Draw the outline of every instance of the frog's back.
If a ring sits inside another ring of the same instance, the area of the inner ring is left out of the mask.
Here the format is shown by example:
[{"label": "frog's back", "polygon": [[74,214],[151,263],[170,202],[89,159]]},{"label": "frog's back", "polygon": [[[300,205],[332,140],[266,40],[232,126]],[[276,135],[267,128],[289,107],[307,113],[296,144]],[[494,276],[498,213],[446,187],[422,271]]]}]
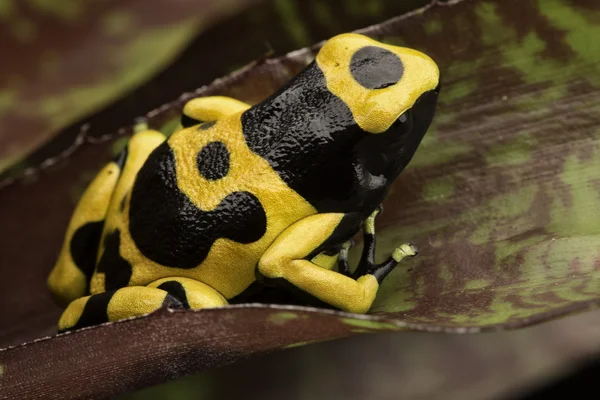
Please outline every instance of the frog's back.
[{"label": "frog's back", "polygon": [[[130,285],[144,285],[162,277],[181,276],[193,278],[208,284],[228,298],[234,297],[248,287],[255,279],[255,267],[261,255],[281,231],[296,221],[317,211],[307,201],[287,186],[266,160],[250,150],[242,132],[240,115],[236,114],[215,122],[206,123],[178,131],[167,141],[163,142],[141,163],[136,159],[130,159],[132,146],[110,207],[97,267],[91,282],[90,291],[95,293]],[[135,171],[135,179],[126,174]]]},{"label": "frog's back", "polygon": [[131,138],[126,146],[113,161],[109,162],[97,175],[83,193],[72,215],[58,259],[48,278],[48,285],[57,302],[65,306],[72,301],[89,293],[97,267],[97,262],[105,252],[106,247],[114,240],[115,226],[120,225],[125,195],[129,192],[139,170],[153,150],[166,140],[165,136],[159,132],[146,129],[145,124],[141,124],[140,131]]}]

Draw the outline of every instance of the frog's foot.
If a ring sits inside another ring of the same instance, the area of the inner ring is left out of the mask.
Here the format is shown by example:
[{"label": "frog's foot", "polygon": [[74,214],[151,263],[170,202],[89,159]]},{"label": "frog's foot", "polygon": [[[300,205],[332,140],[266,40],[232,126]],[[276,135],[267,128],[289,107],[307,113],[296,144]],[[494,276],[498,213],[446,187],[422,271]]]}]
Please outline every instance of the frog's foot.
[{"label": "frog's foot", "polygon": [[151,283],[147,286],[130,286],[77,299],[70,303],[60,319],[58,329],[60,333],[102,323],[116,321],[150,313],[162,308],[180,309],[216,307],[227,305],[227,300],[219,293],[204,283],[187,278],[174,277],[161,279]]},{"label": "frog's foot", "polygon": [[353,275],[354,279],[355,278],[368,274],[374,275],[379,283],[406,257],[412,257],[418,255],[418,249],[413,243],[405,243],[395,248],[392,254],[387,260],[380,264],[375,264],[375,249],[376,245],[375,224],[375,217],[384,210],[381,205],[363,222],[363,251],[360,262]]},{"label": "frog's foot", "polygon": [[401,245],[395,248],[391,256],[384,262],[380,264],[374,265],[371,268],[367,273],[374,275],[377,279],[380,284],[386,276],[405,258],[409,257],[413,257],[418,255],[418,250],[416,246],[412,243],[408,242]]}]

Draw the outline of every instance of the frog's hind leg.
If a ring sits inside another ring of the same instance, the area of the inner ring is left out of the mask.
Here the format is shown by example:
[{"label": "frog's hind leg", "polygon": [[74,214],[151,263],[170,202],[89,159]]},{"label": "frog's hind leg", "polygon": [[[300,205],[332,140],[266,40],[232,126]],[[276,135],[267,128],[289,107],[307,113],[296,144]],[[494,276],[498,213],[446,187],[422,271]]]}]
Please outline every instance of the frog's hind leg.
[{"label": "frog's hind leg", "polygon": [[170,277],[160,279],[149,284],[149,287],[157,288],[165,291],[182,303],[183,308],[195,309],[219,307],[225,306],[229,304],[227,300],[217,291],[208,285],[194,279],[181,277]]},{"label": "frog's hind leg", "polygon": [[[139,118],[134,128],[134,133],[128,141],[126,145],[116,157],[120,170],[119,180],[114,188],[107,211],[96,259],[95,258],[96,268],[90,280],[90,285],[88,294],[97,293],[119,288],[128,285],[128,276],[123,273],[114,273],[118,270],[122,271],[123,264],[114,261],[108,262],[111,257],[104,257],[104,253],[112,247],[111,242],[117,246],[109,254],[120,254],[119,245],[120,231],[123,227],[127,212],[127,206],[134,183],[139,171],[152,152],[166,140],[166,136],[160,132],[148,128],[145,118]],[[111,277],[118,277],[112,280]]]},{"label": "frog's hind leg", "polygon": [[121,171],[121,166],[118,160],[111,162],[102,169],[85,190],[72,215],[58,259],[49,276],[47,283],[50,290],[59,304],[65,306],[75,299],[84,295],[87,291],[89,279],[94,271],[97,253],[103,229],[108,208]]},{"label": "frog's hind leg", "polygon": [[145,286],[129,286],[77,299],[70,304],[64,312],[59,321],[59,332],[79,329],[85,327],[142,315],[156,311],[161,308],[184,309],[196,309],[228,306],[227,300],[217,291],[204,283],[189,278],[177,277],[170,277],[157,280]]},{"label": "frog's hind leg", "polygon": [[222,96],[211,96],[207,97],[201,97],[192,99],[185,104],[182,115],[180,125],[185,128],[205,122],[216,121],[228,115],[247,110],[251,106],[233,98]]},{"label": "frog's hind leg", "polygon": [[58,323],[58,332],[65,332],[103,323],[115,321],[131,317],[147,314],[162,308],[184,308],[181,302],[164,290],[152,287],[138,286],[130,286],[76,299],[64,311]]}]

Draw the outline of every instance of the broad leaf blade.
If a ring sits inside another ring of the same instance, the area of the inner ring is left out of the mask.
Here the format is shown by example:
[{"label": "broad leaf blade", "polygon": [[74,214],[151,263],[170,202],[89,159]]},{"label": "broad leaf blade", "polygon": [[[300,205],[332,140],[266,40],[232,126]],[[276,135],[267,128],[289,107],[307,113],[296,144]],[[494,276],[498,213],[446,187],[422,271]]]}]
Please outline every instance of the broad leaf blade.
[{"label": "broad leaf blade", "polygon": [[251,387],[253,397],[265,400],[318,398],[332,400],[393,399],[420,400],[476,400],[510,398],[524,398],[532,387],[546,384],[570,373],[586,359],[600,351],[598,336],[600,324],[600,313],[594,312],[572,316],[526,329],[488,333],[484,335],[448,335],[416,333],[365,335],[276,352],[221,368],[211,370],[126,396],[121,400],[136,400],[175,397],[179,400],[196,399],[203,395],[213,400],[230,399],[245,396]]},{"label": "broad leaf blade", "polygon": [[402,316],[402,320],[451,326],[521,325],[525,322],[585,307],[588,300],[597,301],[600,290],[600,219],[598,211],[600,196],[600,149],[600,44],[594,39],[600,12],[581,2],[546,1],[541,2],[521,2],[517,9],[514,2],[478,2],[445,9],[443,14],[430,13],[422,27],[431,31],[426,40],[410,43],[426,50],[438,61],[447,78],[435,125],[387,201],[388,211],[381,221],[385,229],[379,244],[389,252],[397,242],[414,239],[423,253],[411,272],[395,270],[373,310]]},{"label": "broad leaf blade", "polygon": [[[598,5],[573,1],[471,1],[439,5],[364,31],[377,38],[421,49],[438,61],[443,74],[443,89],[435,124],[408,169],[395,184],[378,221],[378,253],[384,257],[397,243],[413,239],[421,249],[421,256],[393,272],[384,284],[370,317],[304,308],[259,305],[188,312],[160,313],[57,337],[0,352],[5,382],[47,382],[31,354],[44,354],[69,366],[80,358],[81,368],[92,365],[98,373],[117,377],[121,367],[145,370],[104,389],[91,377],[80,384],[95,393],[111,393],[170,378],[182,373],[221,364],[259,352],[359,333],[387,330],[419,330],[461,332],[520,327],[571,312],[598,306],[597,222],[594,218],[599,196],[596,173],[600,105],[598,45],[593,39],[599,14]],[[92,171],[105,161],[110,145],[81,147],[68,158],[69,166],[42,174],[35,183],[14,185],[2,191],[1,217],[16,234],[6,252],[8,258],[48,269],[53,261],[51,252],[33,254],[29,244],[44,241],[58,249],[62,233],[19,229],[22,225],[33,226],[41,219],[50,226],[65,224],[72,205],[65,204],[65,194],[52,189],[88,179],[81,171]],[[282,58],[259,63],[150,114],[153,126],[167,126],[186,99],[193,95],[225,94],[256,102],[285,82],[314,56],[314,50],[303,50]],[[8,339],[49,332],[59,311],[49,305],[46,293],[33,291],[21,312],[10,311],[3,321],[3,337]],[[42,280],[38,270],[14,273],[25,287],[39,287]],[[97,363],[97,353],[90,346],[118,360],[118,366]],[[71,370],[65,367],[66,374],[52,377],[52,382],[69,382]],[[9,310],[19,306],[20,296],[8,296]],[[29,212],[15,219],[14,212],[22,206]],[[16,294],[12,278],[4,292]],[[140,349],[124,356],[123,347]],[[34,378],[24,378],[21,371],[29,371]]]},{"label": "broad leaf blade", "polygon": [[[132,126],[125,125],[139,115],[136,111],[145,112],[151,126],[168,130],[179,116],[185,100],[198,95],[227,94],[253,103],[268,96],[308,62],[313,52],[306,49],[295,53],[295,56],[257,62],[197,90],[177,97],[183,89],[209,78],[211,74],[238,59],[239,55],[258,54],[264,50],[264,41],[251,37],[242,43],[235,37],[231,41],[231,31],[242,25],[244,32],[262,31],[266,37],[273,37],[280,49],[293,48],[295,41],[293,35],[281,33],[301,14],[309,27],[320,27],[314,30],[305,29],[313,37],[319,30],[326,38],[338,32],[334,29],[355,29],[365,23],[427,4],[427,0],[415,0],[399,3],[381,2],[375,13],[370,6],[338,0],[338,13],[346,18],[333,28],[327,26],[329,19],[311,17],[307,12],[315,8],[314,3],[298,2],[298,13],[289,15],[281,12],[282,2],[261,3],[249,13],[234,18],[199,36],[169,70],[108,107],[79,123],[69,126],[46,145],[35,151],[25,162],[27,169],[13,168],[5,174],[0,174],[0,217],[3,222],[0,235],[3,239],[0,288],[7,305],[6,310],[0,317],[0,346],[17,344],[53,333],[60,311],[50,298],[46,285],[46,278],[57,256],[69,218],[83,190],[99,169],[122,149]],[[148,112],[148,97],[169,95],[176,100]],[[196,66],[206,63],[207,54],[216,54],[221,57],[200,69]],[[274,20],[273,24],[264,25],[265,20]],[[328,9],[335,8],[335,3],[331,2]],[[30,250],[35,242],[35,252]],[[20,295],[25,290],[29,296]],[[228,59],[221,64],[220,58]]]}]

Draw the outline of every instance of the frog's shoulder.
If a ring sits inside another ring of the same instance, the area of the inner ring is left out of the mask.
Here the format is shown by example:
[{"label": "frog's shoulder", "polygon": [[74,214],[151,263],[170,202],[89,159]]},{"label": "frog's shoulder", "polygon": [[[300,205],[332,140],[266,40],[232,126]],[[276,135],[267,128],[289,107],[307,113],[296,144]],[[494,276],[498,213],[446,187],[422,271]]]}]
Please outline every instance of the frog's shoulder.
[{"label": "frog's shoulder", "polygon": [[298,76],[270,98],[244,112],[241,117],[242,127],[246,142],[252,151],[264,158],[279,175],[287,185],[309,202],[321,212],[342,211],[340,204],[351,195],[355,173],[353,168],[352,155],[353,144],[365,135],[357,126],[351,111],[347,104],[328,89],[324,73],[319,65],[313,60]]}]

